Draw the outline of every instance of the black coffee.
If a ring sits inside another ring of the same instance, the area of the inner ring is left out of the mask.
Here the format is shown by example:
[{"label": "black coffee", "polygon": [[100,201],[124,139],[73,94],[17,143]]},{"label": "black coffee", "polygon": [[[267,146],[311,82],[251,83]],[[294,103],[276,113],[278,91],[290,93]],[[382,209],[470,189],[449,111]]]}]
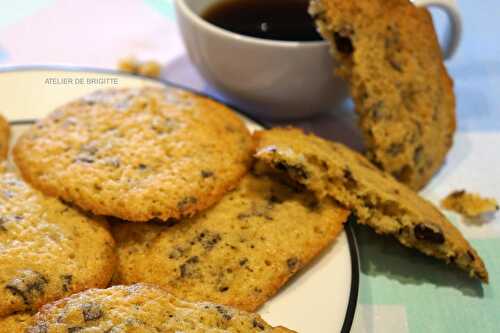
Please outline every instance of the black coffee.
[{"label": "black coffee", "polygon": [[314,41],[323,40],[317,32],[312,19],[307,12],[308,4],[308,0],[223,0],[209,7],[202,15],[204,19],[213,24],[224,29],[240,34],[258,38],[287,41]]}]

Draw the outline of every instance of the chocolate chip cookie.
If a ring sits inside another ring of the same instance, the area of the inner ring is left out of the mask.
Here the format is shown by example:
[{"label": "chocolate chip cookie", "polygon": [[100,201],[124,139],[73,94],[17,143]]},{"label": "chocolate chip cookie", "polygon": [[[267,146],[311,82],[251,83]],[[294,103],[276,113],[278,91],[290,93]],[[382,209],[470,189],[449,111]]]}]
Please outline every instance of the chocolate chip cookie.
[{"label": "chocolate chip cookie", "polygon": [[110,279],[115,265],[114,242],[109,232],[107,223],[85,215],[53,198],[47,197],[32,188],[14,175],[9,173],[0,174],[0,318],[19,311],[34,311],[44,304],[64,296],[89,288],[106,286]]},{"label": "chocolate chip cookie", "polygon": [[452,81],[446,71],[431,17],[426,8],[415,7],[409,0],[364,0],[360,1],[338,0],[311,0],[310,11],[320,32],[329,42],[338,67],[337,74],[348,81],[356,107],[367,150],[367,156],[376,166],[389,173],[415,190],[422,188],[441,167],[452,144],[455,127],[455,100]]},{"label": "chocolate chip cookie", "polygon": [[26,313],[16,313],[6,317],[0,318],[0,333],[24,333],[31,323],[32,325],[33,315]]},{"label": "chocolate chip cookie", "polygon": [[235,191],[228,194],[215,206],[191,219],[182,221],[172,226],[153,224],[113,223],[112,232],[117,242],[119,262],[113,283],[124,284],[143,282],[159,285],[178,297],[193,301],[207,300],[249,311],[255,310],[277,292],[286,281],[308,263],[338,236],[349,214],[347,210],[342,209],[329,198],[319,201],[311,193],[285,185],[267,177],[258,177],[248,174]]},{"label": "chocolate chip cookie", "polygon": [[0,113],[0,159],[6,159],[7,157],[8,152],[9,148],[10,132],[10,127],[8,122]]},{"label": "chocolate chip cookie", "polygon": [[98,91],[61,107],[37,123],[20,138],[14,149],[14,158],[25,179],[46,194],[62,198],[98,215],[108,215],[131,221],[142,222],[154,219],[165,221],[169,219],[189,216],[214,204],[230,189],[236,186],[241,177],[247,172],[251,159],[252,150],[250,134],[241,119],[228,108],[212,100],[179,89],[146,87],[148,88]]},{"label": "chocolate chip cookie", "polygon": [[268,324],[258,315],[244,312],[224,306],[206,302],[194,303],[181,300],[161,289],[152,285],[136,284],[129,286],[116,286],[106,289],[92,289],[44,306],[34,319],[35,324],[28,328],[27,333],[39,333],[76,332],[88,330],[94,332],[154,332],[215,333],[224,332],[231,333],[246,332],[279,333],[294,332],[282,327],[272,327]]},{"label": "chocolate chip cookie", "polygon": [[286,174],[289,178],[314,192],[318,198],[332,197],[355,214],[359,223],[368,225],[380,234],[392,235],[404,245],[456,265],[469,273],[471,277],[476,277],[487,283],[488,275],[485,266],[478,254],[464,238],[458,229],[431,203],[421,197],[406,186],[400,183],[387,173],[381,171],[361,155],[340,144],[328,141],[312,135],[304,134],[301,130],[290,128],[277,128],[272,130],[257,132],[255,136],[257,149],[256,158],[267,167],[281,174]]}]

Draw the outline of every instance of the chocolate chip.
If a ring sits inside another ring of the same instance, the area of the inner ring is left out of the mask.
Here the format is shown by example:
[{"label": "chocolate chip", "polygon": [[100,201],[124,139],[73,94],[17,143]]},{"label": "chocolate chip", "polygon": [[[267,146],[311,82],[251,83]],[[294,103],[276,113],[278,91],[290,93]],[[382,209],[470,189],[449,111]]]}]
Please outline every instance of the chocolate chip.
[{"label": "chocolate chip", "polygon": [[62,127],[65,128],[71,127],[77,125],[78,122],[77,121],[74,117],[71,117],[67,119],[63,122]]},{"label": "chocolate chip", "polygon": [[207,232],[205,237],[199,237],[199,239],[201,243],[205,250],[209,251],[210,250],[221,240],[221,238],[220,234],[217,233]]},{"label": "chocolate chip", "polygon": [[401,50],[400,35],[399,31],[395,28],[391,26],[387,26],[387,30],[385,42],[385,48],[388,49],[393,49],[397,51]]},{"label": "chocolate chip", "polygon": [[310,10],[310,14],[314,21],[319,20],[325,21],[326,11],[318,8],[315,8],[313,13]]},{"label": "chocolate chip", "polygon": [[138,167],[140,170],[144,170],[147,169],[147,165],[140,163],[138,166]]},{"label": "chocolate chip", "polygon": [[392,68],[397,71],[399,72],[403,72],[401,63],[394,58],[395,57],[387,56],[386,59],[391,67]]},{"label": "chocolate chip", "polygon": [[443,244],[445,242],[445,238],[440,228],[433,224],[427,224],[421,223],[416,225],[414,229],[414,234],[417,239],[427,241],[431,243],[439,244]]},{"label": "chocolate chip", "polygon": [[284,201],[282,200],[277,196],[273,194],[270,194],[272,195],[268,198],[268,202],[271,204],[280,204]]},{"label": "chocolate chip", "polygon": [[469,250],[468,249],[467,254],[471,260],[472,261],[476,260],[475,259],[475,257],[473,253]]},{"label": "chocolate chip", "polygon": [[263,151],[264,151],[272,153],[276,153],[278,152],[278,148],[275,146],[268,146],[263,149]]},{"label": "chocolate chip", "polygon": [[386,151],[388,155],[394,156],[398,155],[402,153],[404,149],[404,145],[401,143],[392,143]]},{"label": "chocolate chip", "polygon": [[45,323],[38,323],[37,325],[32,328],[30,328],[28,332],[31,333],[47,333],[48,331],[48,325]]},{"label": "chocolate chip", "polygon": [[177,205],[178,209],[183,210],[184,210],[190,206],[191,205],[196,203],[197,202],[197,198],[193,197],[186,197],[179,201]]},{"label": "chocolate chip", "polygon": [[294,270],[295,270],[299,261],[297,257],[294,257],[287,259],[286,263],[287,263],[288,268],[293,271]]},{"label": "chocolate chip", "polygon": [[400,32],[395,28],[391,26],[387,26],[386,38],[384,42],[385,42],[385,60],[389,63],[390,67],[399,72],[403,72],[403,66],[401,62],[397,59],[401,51]]},{"label": "chocolate chip", "polygon": [[98,149],[96,145],[92,143],[88,144],[86,144],[81,146],[80,148],[80,152],[88,154],[93,156],[94,155],[97,153]]},{"label": "chocolate chip", "polygon": [[169,254],[169,259],[177,259],[183,256],[185,251],[186,250],[179,246],[176,246]]},{"label": "chocolate chip", "polygon": [[[400,91],[402,101],[406,109],[410,111],[413,109],[417,99],[417,93],[413,86],[409,85],[405,87]],[[418,127],[417,130],[418,132]]]},{"label": "chocolate chip", "polygon": [[336,31],[333,35],[336,48],[340,53],[347,54],[351,54],[354,52],[354,48],[352,42],[350,38],[346,36],[344,36],[337,32]]},{"label": "chocolate chip", "polygon": [[22,298],[25,305],[30,306],[34,303],[37,298],[43,295],[45,288],[48,282],[48,280],[45,276],[38,272],[30,270],[25,270],[21,272],[20,276],[15,278],[8,283],[5,288],[10,291],[13,295],[18,296]]},{"label": "chocolate chip", "polygon": [[244,258],[240,260],[239,263],[240,266],[244,266],[248,261],[248,259],[246,258]]},{"label": "chocolate chip", "polygon": [[184,263],[180,266],[180,274],[181,278],[190,277],[195,273],[195,265],[199,262],[199,258],[198,256],[195,256],[191,257]]},{"label": "chocolate chip", "polygon": [[108,165],[112,166],[116,168],[120,167],[121,163],[120,162],[120,158],[114,157],[116,158],[108,158],[105,163]]},{"label": "chocolate chip", "polygon": [[237,215],[237,219],[240,220],[245,220],[250,217],[252,216],[252,214],[246,213],[240,213]]},{"label": "chocolate chip", "polygon": [[4,198],[9,199],[13,198],[14,194],[12,191],[7,190],[3,190],[1,193],[3,194]]},{"label": "chocolate chip", "polygon": [[408,165],[404,165],[400,170],[394,172],[393,175],[395,178],[401,182],[406,183],[410,180],[413,174],[413,172],[412,168]]},{"label": "chocolate chip", "polygon": [[354,188],[357,187],[357,183],[350,169],[347,168],[343,170],[343,172],[344,182],[346,186],[350,188]]},{"label": "chocolate chip", "polygon": [[73,333],[78,332],[84,329],[85,328],[81,327],[77,326],[79,327],[69,327],[67,330],[68,333]]},{"label": "chocolate chip", "polygon": [[276,168],[277,169],[281,171],[282,171],[286,172],[287,171],[289,167],[288,164],[287,164],[283,162],[278,162],[274,164]]},{"label": "chocolate chip", "polygon": [[228,309],[220,305],[217,305],[216,308],[217,311],[222,315],[223,319],[227,320],[231,320],[232,319],[232,315]]},{"label": "chocolate chip", "polygon": [[272,210],[272,205],[267,205],[261,206],[263,205],[252,204],[251,208],[247,212],[243,212],[238,214],[237,217],[238,220],[246,220],[253,217],[262,218],[267,219],[265,220],[272,221],[273,217],[269,214]]},{"label": "chocolate chip", "polygon": [[225,292],[230,289],[228,288],[230,287],[225,286],[221,287],[219,289],[220,292]]},{"label": "chocolate chip", "polygon": [[94,163],[96,161],[92,158],[87,156],[80,156],[75,159],[75,162],[78,162],[90,164]]},{"label": "chocolate chip", "polygon": [[264,330],[265,328],[264,324],[258,321],[256,320],[258,319],[253,319],[252,324],[254,328],[257,328],[261,330]]},{"label": "chocolate chip", "polygon": [[95,162],[95,156],[98,151],[98,149],[95,143],[91,143],[83,145],[80,148],[80,152],[76,157],[74,161],[77,162],[86,163],[90,164]]},{"label": "chocolate chip", "polygon": [[384,118],[384,114],[382,111],[384,104],[382,101],[378,101],[367,109],[367,113],[373,120],[378,121]]},{"label": "chocolate chip", "polygon": [[278,170],[282,171],[287,172],[291,175],[292,178],[307,179],[309,178],[309,176],[305,169],[301,166],[297,165],[291,165],[287,163],[284,161],[277,161],[279,162],[274,162],[274,167]]},{"label": "chocolate chip", "polygon": [[454,191],[450,196],[454,198],[458,198],[462,196],[466,193],[465,190],[457,190],[459,191]]},{"label": "chocolate chip", "polygon": [[424,156],[423,146],[419,146],[415,149],[413,159],[415,164],[418,165],[422,163]]},{"label": "chocolate chip", "polygon": [[83,317],[85,322],[90,321],[96,320],[102,317],[103,313],[99,304],[95,303],[86,303],[82,305],[82,311]]},{"label": "chocolate chip", "polygon": [[72,282],[72,275],[68,274],[66,275],[61,275],[61,278],[60,276],[62,283],[62,288],[64,292],[68,292],[70,289]]},{"label": "chocolate chip", "polygon": [[213,176],[214,174],[214,172],[209,170],[202,170],[201,173],[201,177],[204,178],[208,178]]},{"label": "chocolate chip", "polygon": [[4,224],[9,221],[6,218],[2,217],[0,217],[0,231],[7,231],[6,227],[2,225]]},{"label": "chocolate chip", "polygon": [[320,204],[317,198],[313,196],[309,196],[311,197],[308,197],[308,201],[306,203],[306,207],[307,207],[309,211],[313,212],[317,210],[320,206]]}]

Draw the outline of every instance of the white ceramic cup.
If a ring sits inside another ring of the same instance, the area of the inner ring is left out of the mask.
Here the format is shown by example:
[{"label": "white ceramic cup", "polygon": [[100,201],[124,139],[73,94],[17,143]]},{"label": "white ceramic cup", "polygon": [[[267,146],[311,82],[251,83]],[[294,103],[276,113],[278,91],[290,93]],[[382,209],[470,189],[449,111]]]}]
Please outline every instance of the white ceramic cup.
[{"label": "white ceramic cup", "polygon": [[[342,103],[348,95],[347,85],[341,80],[333,76],[333,62],[329,52],[329,47],[327,41],[293,42],[262,39],[240,35],[218,27],[204,20],[201,15],[209,6],[224,0],[176,0],[175,5],[179,26],[190,58],[203,77],[214,86],[233,103],[240,108],[261,118],[274,119],[288,119],[305,118],[320,112],[334,109]],[[443,50],[446,58],[452,57],[460,40],[462,27],[460,14],[456,0],[414,0],[415,5],[437,6],[445,10],[451,23]]]}]

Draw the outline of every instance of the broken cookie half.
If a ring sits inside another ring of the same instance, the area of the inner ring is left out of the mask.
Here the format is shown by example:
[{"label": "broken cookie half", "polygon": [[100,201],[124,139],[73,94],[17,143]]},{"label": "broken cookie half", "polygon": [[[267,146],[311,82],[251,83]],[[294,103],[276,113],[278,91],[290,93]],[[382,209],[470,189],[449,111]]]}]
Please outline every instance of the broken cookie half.
[{"label": "broken cookie half", "polygon": [[257,148],[255,157],[258,161],[260,170],[266,167],[275,172],[285,175],[291,180],[312,191],[318,198],[331,197],[350,210],[357,216],[358,223],[368,225],[380,234],[392,235],[403,245],[417,249],[425,254],[438,258],[455,265],[468,272],[471,277],[476,277],[484,282],[488,282],[488,275],[485,265],[477,253],[465,239],[457,228],[431,203],[421,197],[406,186],[400,183],[387,173],[381,171],[361,155],[340,144],[328,141],[292,128],[276,128],[271,130],[256,132],[254,136]]},{"label": "broken cookie half", "polygon": [[357,1],[335,0],[311,0],[310,11],[322,36],[329,41],[337,69],[336,73],[348,82],[367,150],[366,155],[375,165],[415,190],[421,189],[441,167],[452,144],[455,127],[455,99],[452,80],[446,71],[431,17],[427,9],[417,7],[408,0],[361,0]]}]

